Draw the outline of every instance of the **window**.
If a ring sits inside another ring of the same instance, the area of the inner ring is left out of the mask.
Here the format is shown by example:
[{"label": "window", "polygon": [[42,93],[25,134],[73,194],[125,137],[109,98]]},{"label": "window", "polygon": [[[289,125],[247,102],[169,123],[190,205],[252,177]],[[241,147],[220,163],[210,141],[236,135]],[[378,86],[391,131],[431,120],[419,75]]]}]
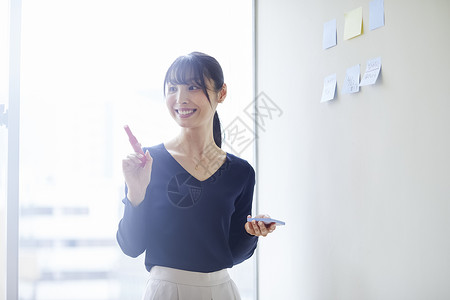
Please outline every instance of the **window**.
[{"label": "window", "polygon": [[[229,92],[226,102],[218,110],[224,128],[244,112],[253,101],[252,54],[252,2],[236,0],[224,2],[207,0],[185,1],[152,1],[142,0],[120,1],[94,0],[22,0],[20,156],[20,168],[19,299],[27,300],[76,299],[140,299],[147,279],[142,256],[137,259],[126,257],[117,246],[115,235],[118,222],[122,215],[123,179],[121,172],[121,159],[132,151],[122,126],[128,124],[143,145],[154,145],[177,133],[177,127],[168,115],[163,98],[162,87],[165,71],[177,56],[193,51],[201,51],[215,56],[223,67]],[[250,260],[231,271],[244,299],[254,299],[254,260]],[[252,147],[247,147],[240,155],[252,163],[253,159]],[[0,160],[3,172],[3,140]],[[0,172],[0,185],[5,180]],[[6,135],[0,131],[0,140]]]},{"label": "window", "polygon": [[6,114],[8,107],[8,94],[9,46],[9,2],[6,0],[0,0],[0,300],[6,299],[6,255],[7,251],[6,242],[7,204],[7,188],[8,144],[8,131],[6,125]]}]

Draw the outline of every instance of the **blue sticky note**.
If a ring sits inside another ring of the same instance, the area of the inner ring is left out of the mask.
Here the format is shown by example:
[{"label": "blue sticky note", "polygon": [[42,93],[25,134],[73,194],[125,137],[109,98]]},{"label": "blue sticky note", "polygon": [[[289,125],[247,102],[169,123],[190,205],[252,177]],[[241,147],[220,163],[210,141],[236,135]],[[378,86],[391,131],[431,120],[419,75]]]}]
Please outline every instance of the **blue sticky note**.
[{"label": "blue sticky note", "polygon": [[342,94],[349,94],[359,92],[359,85],[360,69],[360,65],[358,64],[354,66],[347,69],[345,78],[342,90]]},{"label": "blue sticky note", "polygon": [[374,0],[370,2],[369,11],[369,26],[370,30],[373,30],[378,28],[384,26],[385,22],[384,13],[384,0]]},{"label": "blue sticky note", "polygon": [[334,99],[335,95],[337,81],[336,83],[336,73],[335,73],[325,77],[324,82],[324,84],[322,94],[321,102],[325,102]]},{"label": "blue sticky note", "polygon": [[323,35],[323,49],[327,49],[336,45],[337,43],[337,36],[336,23],[336,19],[334,19],[325,23],[324,22]]}]

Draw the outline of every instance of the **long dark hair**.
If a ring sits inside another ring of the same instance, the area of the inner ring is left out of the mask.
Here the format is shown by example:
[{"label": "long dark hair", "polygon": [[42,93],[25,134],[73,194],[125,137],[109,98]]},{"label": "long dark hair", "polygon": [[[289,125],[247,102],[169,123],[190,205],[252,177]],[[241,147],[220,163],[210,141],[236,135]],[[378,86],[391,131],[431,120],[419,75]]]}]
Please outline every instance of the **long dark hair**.
[{"label": "long dark hair", "polygon": [[[205,82],[205,78],[212,80],[214,84],[213,88],[215,92],[219,92],[222,88],[224,83],[224,78],[222,68],[216,59],[210,56],[200,52],[193,52],[187,55],[178,57],[172,64],[167,71],[164,81],[164,97],[165,95],[167,84],[189,84],[194,83],[200,87],[201,87],[209,102],[211,102],[207,90],[207,86]],[[215,142],[218,147],[221,147],[222,142],[221,127],[220,121],[216,110],[214,115],[213,124],[213,137]]]}]

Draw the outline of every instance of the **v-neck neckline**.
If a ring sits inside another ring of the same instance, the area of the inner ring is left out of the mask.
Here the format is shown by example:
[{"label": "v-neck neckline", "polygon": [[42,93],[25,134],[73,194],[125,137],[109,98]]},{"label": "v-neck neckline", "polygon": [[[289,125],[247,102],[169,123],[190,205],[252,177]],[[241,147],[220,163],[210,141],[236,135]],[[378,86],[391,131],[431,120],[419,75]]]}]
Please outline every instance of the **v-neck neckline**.
[{"label": "v-neck neckline", "polygon": [[203,180],[200,180],[189,172],[190,171],[187,171],[185,167],[184,168],[167,149],[164,144],[165,143],[161,143],[161,146],[166,154],[170,156],[170,157],[182,170],[188,174],[193,178],[202,183],[207,181],[210,179],[215,177],[216,173],[218,173],[225,165],[229,159],[229,153],[227,152],[225,152],[226,156],[224,161],[210,176]]}]

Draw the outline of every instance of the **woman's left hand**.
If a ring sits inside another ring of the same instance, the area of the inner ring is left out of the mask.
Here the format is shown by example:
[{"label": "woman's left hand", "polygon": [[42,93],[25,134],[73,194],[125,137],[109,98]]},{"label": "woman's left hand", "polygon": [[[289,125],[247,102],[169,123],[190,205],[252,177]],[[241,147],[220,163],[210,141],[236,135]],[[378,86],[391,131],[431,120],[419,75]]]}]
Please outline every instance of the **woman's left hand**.
[{"label": "woman's left hand", "polygon": [[[267,224],[261,221],[256,222],[258,221],[252,220],[254,221],[248,222],[245,224],[245,228],[247,232],[248,233],[255,236],[261,236],[265,237],[276,229],[276,227],[275,223],[273,223]],[[254,218],[269,218],[269,216],[267,215],[258,215]],[[251,217],[250,215],[247,217]]]}]

